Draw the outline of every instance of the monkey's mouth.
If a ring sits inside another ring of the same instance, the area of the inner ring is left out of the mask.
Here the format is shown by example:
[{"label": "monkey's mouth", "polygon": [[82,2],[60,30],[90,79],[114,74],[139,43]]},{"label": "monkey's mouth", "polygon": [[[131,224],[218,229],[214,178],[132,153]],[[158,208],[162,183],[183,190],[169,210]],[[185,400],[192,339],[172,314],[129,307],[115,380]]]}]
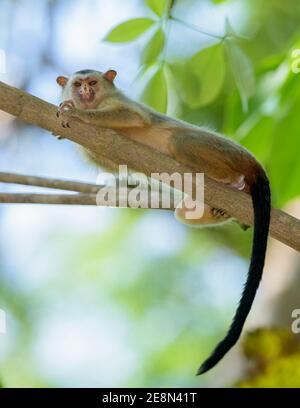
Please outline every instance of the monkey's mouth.
[{"label": "monkey's mouth", "polygon": [[92,90],[88,92],[79,93],[78,95],[81,101],[86,102],[92,102],[94,100],[95,96],[95,92]]}]

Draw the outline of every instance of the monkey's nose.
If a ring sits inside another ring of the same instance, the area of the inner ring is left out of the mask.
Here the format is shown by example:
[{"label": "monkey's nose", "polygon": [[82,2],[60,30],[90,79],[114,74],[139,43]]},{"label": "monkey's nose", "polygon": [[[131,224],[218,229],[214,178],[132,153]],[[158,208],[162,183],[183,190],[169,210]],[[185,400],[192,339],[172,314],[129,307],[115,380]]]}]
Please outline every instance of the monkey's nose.
[{"label": "monkey's nose", "polygon": [[89,93],[89,88],[85,83],[80,89],[80,93],[82,94],[86,94]]},{"label": "monkey's nose", "polygon": [[88,101],[92,100],[94,96],[93,90],[86,84],[83,84],[79,90],[78,94],[81,100]]}]

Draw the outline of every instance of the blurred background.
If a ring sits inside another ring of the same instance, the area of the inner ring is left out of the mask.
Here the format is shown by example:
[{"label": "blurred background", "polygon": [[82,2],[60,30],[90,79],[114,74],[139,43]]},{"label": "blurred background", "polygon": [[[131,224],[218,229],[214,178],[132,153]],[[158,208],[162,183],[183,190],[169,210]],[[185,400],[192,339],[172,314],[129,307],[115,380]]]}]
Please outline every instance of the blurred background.
[{"label": "blurred background", "polygon": [[[0,334],[0,382],[3,387],[144,387],[207,386],[300,387],[300,334],[292,334],[292,311],[300,308],[300,258],[296,252],[270,238],[265,275],[243,338],[212,372],[200,378],[195,376],[196,369],[227,330],[240,296],[248,267],[252,230],[244,232],[235,223],[214,229],[202,230],[189,228],[177,223],[172,214],[164,211],[54,206],[0,205],[0,308],[6,312],[6,334]],[[92,68],[102,71],[111,68],[118,70],[117,84],[129,97],[144,101],[158,110],[196,124],[208,126],[243,144],[263,162],[271,179],[274,205],[300,218],[300,140],[299,136],[300,84],[300,4],[298,0],[175,0],[38,0],[0,0],[0,80],[29,92],[54,104],[59,104],[59,90],[55,80],[58,75],[67,75],[84,68]],[[100,170],[85,162],[72,142],[56,140],[49,132],[27,125],[0,111],[0,171],[73,179],[95,182]],[[1,191],[42,191],[18,186],[1,185]]]}]

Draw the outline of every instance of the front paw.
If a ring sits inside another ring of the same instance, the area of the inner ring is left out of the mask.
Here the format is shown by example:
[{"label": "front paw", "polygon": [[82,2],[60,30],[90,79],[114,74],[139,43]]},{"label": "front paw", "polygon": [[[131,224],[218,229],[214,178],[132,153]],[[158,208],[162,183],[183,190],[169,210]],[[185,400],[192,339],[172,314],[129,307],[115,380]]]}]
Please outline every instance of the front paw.
[{"label": "front paw", "polygon": [[67,100],[60,104],[56,115],[57,117],[62,119],[61,121],[62,127],[66,128],[70,128],[69,122],[68,120],[70,115],[75,108],[75,106],[72,100]]}]

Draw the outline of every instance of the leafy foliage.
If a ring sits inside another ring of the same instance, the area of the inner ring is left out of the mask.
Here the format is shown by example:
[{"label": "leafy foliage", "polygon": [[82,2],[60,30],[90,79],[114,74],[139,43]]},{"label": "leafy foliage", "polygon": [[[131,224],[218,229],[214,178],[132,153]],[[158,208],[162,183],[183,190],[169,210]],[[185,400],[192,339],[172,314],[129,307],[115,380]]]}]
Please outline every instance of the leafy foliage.
[{"label": "leafy foliage", "polygon": [[281,329],[274,329],[270,330],[262,329],[249,334],[244,343],[244,354],[255,364],[248,375],[248,379],[244,381],[240,381],[238,385],[245,388],[248,387],[264,388],[268,387],[277,388],[293,387],[300,388],[300,345],[295,335],[292,335],[291,332]]},{"label": "leafy foliage", "polygon": [[[299,109],[300,88],[298,78],[292,69],[297,71],[299,56],[295,51],[300,48],[300,43],[291,32],[291,44],[286,48],[288,37],[286,32],[282,30],[283,41],[281,47],[277,44],[273,52],[266,48],[260,50],[268,41],[261,27],[256,36],[244,38],[237,35],[234,26],[227,18],[224,22],[225,29],[222,37],[202,31],[199,23],[199,32],[214,37],[214,43],[199,50],[188,57],[175,59],[169,58],[168,49],[176,39],[172,37],[174,24],[179,23],[191,31],[198,28],[176,17],[176,4],[166,1],[144,0],[146,4],[156,16],[157,21],[144,17],[121,24],[121,33],[127,24],[133,24],[132,33],[118,36],[112,35],[118,27],[109,34],[109,38],[125,41],[129,38],[134,39],[151,27],[155,22],[157,26],[151,36],[147,36],[141,55],[142,73],[148,73],[150,68],[155,72],[142,94],[142,100],[161,112],[168,112],[170,106],[167,95],[177,95],[177,105],[176,110],[184,118],[199,118],[194,122],[201,125],[202,111],[208,107],[211,116],[214,111],[219,119],[212,118],[212,124],[242,143],[260,159],[267,167],[273,188],[273,201],[275,205],[282,205],[300,194],[300,185],[297,181],[300,174],[299,155],[297,149],[292,147],[298,144],[298,124],[295,118]],[[268,25],[270,21],[278,21],[279,9],[270,5],[266,8],[269,13],[268,19],[264,13],[259,23]],[[294,0],[289,0],[287,7],[287,18],[292,18],[292,4]],[[142,30],[135,28],[133,21],[147,21]],[[289,135],[288,139],[282,144],[283,135]],[[253,9],[260,7],[258,3],[252,3]],[[226,1],[215,0],[216,5]],[[280,23],[284,25],[284,19],[281,15]],[[296,177],[289,177],[290,170]]]},{"label": "leafy foliage", "polygon": [[162,29],[158,28],[144,49],[143,54],[142,52],[141,60],[142,64],[149,65],[156,61],[157,57],[160,55],[163,50],[165,42],[165,35]]},{"label": "leafy foliage", "polygon": [[162,17],[167,8],[169,1],[170,0],[146,0],[146,3],[151,10],[160,17]]},{"label": "leafy foliage", "polygon": [[154,23],[153,19],[147,18],[136,18],[124,22],[120,24],[114,28],[109,32],[105,38],[105,40],[110,42],[117,43],[122,43],[129,42],[134,40],[140,36],[151,27]]},{"label": "leafy foliage", "polygon": [[248,99],[253,95],[254,91],[254,74],[251,61],[234,41],[226,40],[225,43],[228,60],[231,66],[232,71],[235,79],[236,85],[239,91],[241,98],[244,111],[247,111],[248,107]]},{"label": "leafy foliage", "polygon": [[167,107],[167,84],[164,70],[161,66],[152,77],[145,88],[142,96],[142,100],[160,112],[165,112]]},{"label": "leafy foliage", "polygon": [[214,101],[221,91],[224,83],[226,69],[223,45],[220,43],[200,51],[191,58],[187,63],[186,70],[186,75],[190,72],[194,74],[195,80],[199,87],[199,92],[196,99],[191,99],[191,107],[193,108],[207,105]]}]

